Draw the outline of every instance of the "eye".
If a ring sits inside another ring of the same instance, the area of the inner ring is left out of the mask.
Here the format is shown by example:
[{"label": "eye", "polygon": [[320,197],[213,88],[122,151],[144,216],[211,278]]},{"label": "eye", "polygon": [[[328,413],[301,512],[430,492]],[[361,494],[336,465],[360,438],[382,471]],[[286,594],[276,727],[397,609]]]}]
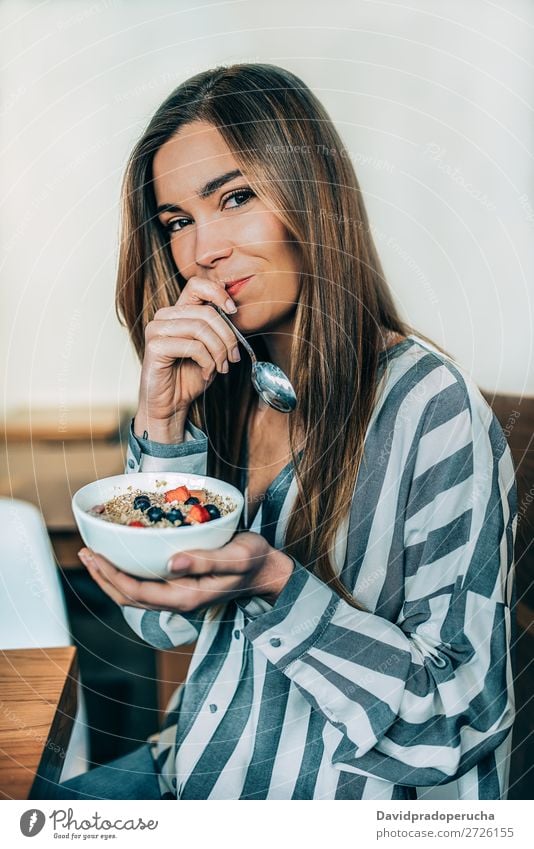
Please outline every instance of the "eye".
[{"label": "eye", "polygon": [[235,200],[236,204],[229,208],[236,208],[242,206],[255,196],[253,190],[246,188],[248,189],[239,189],[234,191],[228,195],[223,199],[223,205],[226,206],[227,202],[231,200]]},{"label": "eye", "polygon": [[172,233],[180,231],[182,229],[182,225],[185,221],[186,224],[190,222],[190,219],[184,218],[174,218],[169,220],[162,224],[163,229],[168,233]]}]

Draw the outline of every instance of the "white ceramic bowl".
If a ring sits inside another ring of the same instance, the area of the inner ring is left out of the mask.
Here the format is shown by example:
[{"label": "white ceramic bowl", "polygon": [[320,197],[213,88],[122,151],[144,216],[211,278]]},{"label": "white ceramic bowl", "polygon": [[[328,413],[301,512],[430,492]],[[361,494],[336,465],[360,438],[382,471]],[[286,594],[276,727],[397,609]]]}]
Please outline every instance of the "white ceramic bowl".
[{"label": "white ceramic bowl", "polygon": [[[243,495],[237,488],[221,480],[201,475],[173,472],[139,472],[103,478],[86,485],[77,491],[72,499],[72,509],[83,541],[89,548],[102,555],[118,568],[138,577],[156,579],[167,575],[166,564],[170,556],[178,552],[193,549],[216,549],[228,543],[236,531],[244,503]],[[229,514],[205,523],[187,526],[152,528],[131,527],[107,521],[86,512],[91,508],[127,491],[129,486],[147,492],[160,493],[183,484],[190,489],[206,489],[223,497],[231,497],[237,508]],[[166,482],[164,487],[155,484],[162,480]]]}]

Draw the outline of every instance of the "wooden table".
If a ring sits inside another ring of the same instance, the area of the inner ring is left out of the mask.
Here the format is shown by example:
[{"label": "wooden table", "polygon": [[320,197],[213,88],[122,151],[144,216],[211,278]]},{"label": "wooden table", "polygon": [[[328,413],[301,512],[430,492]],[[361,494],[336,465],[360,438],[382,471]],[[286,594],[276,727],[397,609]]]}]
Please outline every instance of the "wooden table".
[{"label": "wooden table", "polygon": [[70,737],[77,706],[77,689],[78,675],[77,652],[74,646],[56,648],[0,650],[0,799],[29,799],[36,775],[58,783]]}]

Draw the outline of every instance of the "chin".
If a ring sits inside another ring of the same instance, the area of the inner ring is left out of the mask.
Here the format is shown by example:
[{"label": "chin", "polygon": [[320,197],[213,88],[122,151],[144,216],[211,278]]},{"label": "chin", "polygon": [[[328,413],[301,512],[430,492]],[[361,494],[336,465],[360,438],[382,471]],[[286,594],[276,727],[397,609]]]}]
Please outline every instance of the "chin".
[{"label": "chin", "polygon": [[284,313],[278,316],[268,312],[263,313],[261,305],[251,303],[247,305],[240,305],[237,313],[232,318],[242,332],[250,334],[254,332],[261,333],[275,332],[279,329],[287,327],[288,323],[294,315],[294,311],[291,313]]},{"label": "chin", "polygon": [[233,323],[244,333],[262,332],[269,322],[268,315],[263,315],[262,307],[253,302],[241,304],[236,302],[238,309],[236,313],[230,316]]}]

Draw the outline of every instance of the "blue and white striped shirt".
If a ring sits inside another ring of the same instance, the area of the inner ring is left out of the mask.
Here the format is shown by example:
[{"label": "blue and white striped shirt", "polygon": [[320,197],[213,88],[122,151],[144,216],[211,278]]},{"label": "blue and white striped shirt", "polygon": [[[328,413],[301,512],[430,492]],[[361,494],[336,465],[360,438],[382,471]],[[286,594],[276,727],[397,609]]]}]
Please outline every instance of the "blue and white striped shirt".
[{"label": "blue and white striped shirt", "polygon": [[[187,679],[173,694],[162,730],[150,737],[163,798],[204,799],[392,799],[438,798],[493,799],[505,797],[514,708],[512,669],[510,660],[513,552],[517,520],[517,496],[511,454],[498,421],[471,378],[449,358],[413,334],[380,355],[379,394],[366,435],[365,450],[348,516],[338,532],[334,553],[338,574],[366,611],[355,609],[299,562],[274,606],[259,597],[232,603],[213,622],[197,615],[122,608],[129,625],[149,644],[164,649],[197,641]],[[184,444],[164,445],[130,436],[126,470],[206,472],[207,437],[189,422]],[[271,484],[249,530],[260,532],[277,548],[282,548],[288,516],[297,491],[291,462]]]}]

